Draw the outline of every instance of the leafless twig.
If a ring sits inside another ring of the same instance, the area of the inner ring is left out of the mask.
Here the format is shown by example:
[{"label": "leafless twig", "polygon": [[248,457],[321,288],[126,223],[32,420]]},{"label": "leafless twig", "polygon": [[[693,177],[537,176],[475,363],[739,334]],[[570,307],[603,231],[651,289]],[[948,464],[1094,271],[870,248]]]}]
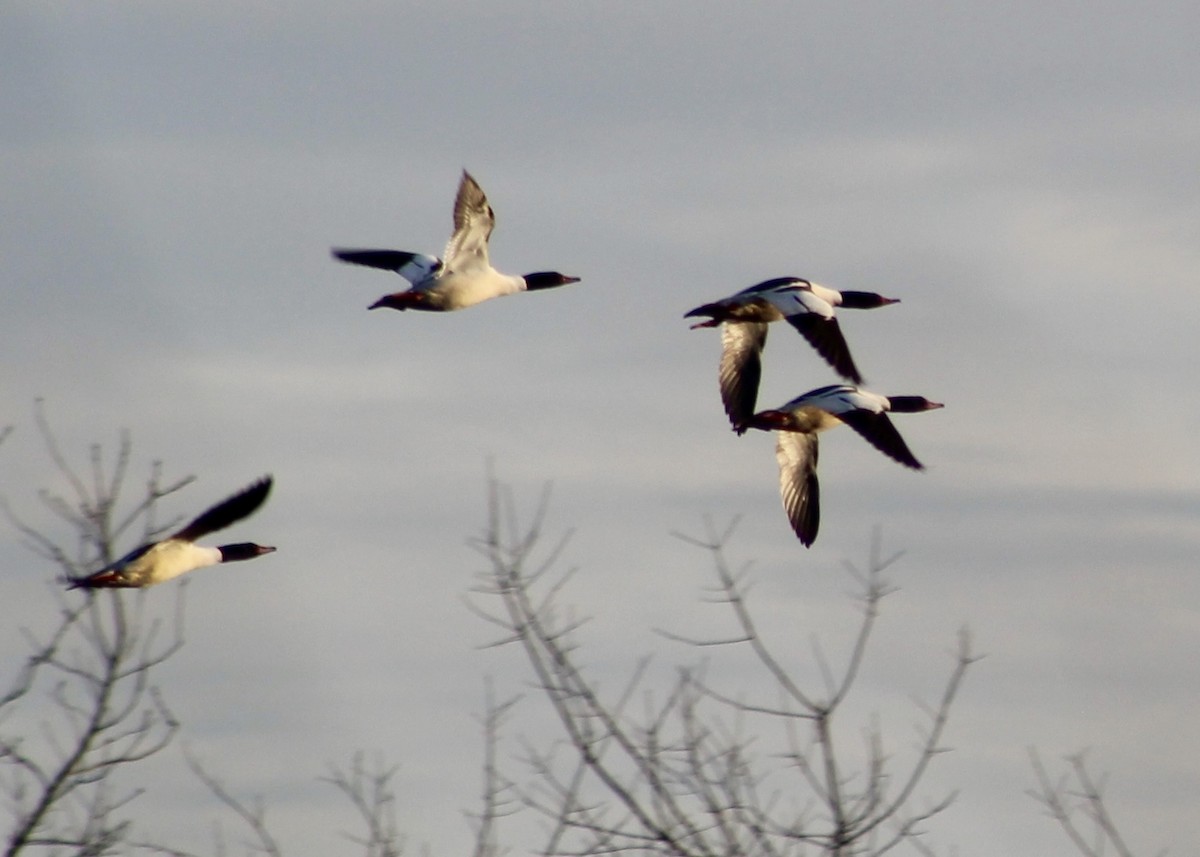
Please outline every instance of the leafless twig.
[{"label": "leafless twig", "polygon": [[[1052,779],[1035,749],[1030,748],[1029,753],[1038,786],[1028,792],[1060,826],[1078,852],[1085,857],[1102,857],[1110,849],[1120,857],[1133,857],[1133,851],[1126,845],[1106,805],[1104,795],[1105,777],[1096,778],[1088,768],[1085,751],[1064,757],[1069,769],[1057,779]],[[1166,855],[1165,849],[1158,854]]]},{"label": "leafless twig", "polygon": [[[548,508],[545,493],[528,525],[519,527],[512,496],[493,481],[489,485],[488,528],[474,544],[490,565],[476,591],[500,601],[501,610],[473,609],[503,631],[496,645],[519,644],[564,734],[563,741],[524,741],[524,756],[534,781],[514,790],[519,800],[551,822],[551,833],[540,853],[570,855],[630,853],[672,855],[791,855],[815,850],[830,855],[883,854],[906,842],[921,854],[929,851],[920,839],[927,821],[951,804],[953,793],[918,807],[914,799],[932,760],[941,752],[949,713],[974,656],[964,629],[940,701],[927,709],[912,763],[897,773],[876,726],[870,729],[865,771],[845,771],[845,751],[837,737],[838,714],[860,675],[882,599],[892,591],[882,574],[899,556],[883,557],[875,543],[865,572],[851,571],[861,586],[862,623],[843,666],[835,671],[817,646],[814,661],[825,682],[821,693],[802,686],[791,664],[776,656],[758,631],[748,600],[749,582],[746,571],[734,572],[724,557],[731,529],[687,542],[709,551],[718,577],[714,600],[729,606],[738,631],[716,639],[664,635],[708,650],[747,645],[780,700],[773,703],[748,702],[712,687],[702,668],[680,668],[673,683],[654,692],[644,685],[647,664],[642,662],[616,698],[604,698],[579,664],[573,633],[582,623],[561,606],[563,578],[553,576],[564,542],[554,544],[543,559],[535,559]],[[784,738],[785,753],[765,753],[757,747],[771,731]],[[786,785],[782,757],[810,796],[797,803],[796,780]],[[637,697],[645,703],[641,715],[630,714],[627,703]]]},{"label": "leafless twig", "polygon": [[[55,590],[60,619],[45,637],[25,630],[31,651],[6,691],[0,694],[0,713],[21,715],[5,722],[37,723],[41,740],[26,734],[0,731],[0,789],[5,793],[12,824],[3,853],[10,857],[33,847],[70,848],[81,854],[103,854],[128,841],[130,822],[119,817],[141,790],[115,788],[112,775],[120,768],[148,759],[172,742],[179,724],[150,680],[152,672],[182,647],[183,588],[178,588],[172,623],[149,616],[143,593],[66,594]],[[163,489],[155,465],[146,495],[132,504],[132,512],[119,513],[119,495],[126,478],[131,446],[128,435],[123,436],[111,471],[99,447],[93,447],[89,458],[92,479],[82,479],[63,454],[39,403],[35,413],[41,437],[53,464],[75,494],[71,499],[43,492],[41,498],[71,530],[79,544],[74,559],[55,537],[22,522],[4,502],[4,512],[32,549],[70,575],[101,565],[115,555],[119,535],[138,521],[151,521],[156,501],[186,483],[186,479]]]}]

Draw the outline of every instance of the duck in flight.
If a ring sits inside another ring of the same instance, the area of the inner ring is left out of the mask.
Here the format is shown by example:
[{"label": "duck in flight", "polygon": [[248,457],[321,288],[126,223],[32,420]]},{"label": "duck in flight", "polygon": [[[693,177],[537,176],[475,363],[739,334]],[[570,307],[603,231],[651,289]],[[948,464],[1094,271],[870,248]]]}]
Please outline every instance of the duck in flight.
[{"label": "duck in flight", "polygon": [[776,455],[780,470],[780,493],[785,512],[799,540],[808,548],[814,543],[819,527],[819,485],[817,477],[818,433],[843,424],[848,425],[884,454],[909,468],[920,470],[925,469],[913,454],[888,417],[888,412],[912,413],[940,408],[944,405],[919,396],[883,396],[849,385],[832,385],[807,392],[778,408],[757,413],[749,420],[749,427],[777,433]]},{"label": "duck in flight", "polygon": [[723,350],[719,368],[719,382],[723,405],[735,431],[741,435],[754,412],[761,375],[761,358],[770,322],[784,320],[798,330],[837,373],[856,384],[861,384],[863,379],[854,362],[835,315],[835,307],[869,309],[900,302],[871,292],[839,291],[797,277],[781,277],[761,282],[724,299],[698,307],[685,314],[685,318],[709,316],[707,320],[692,325],[692,329],[721,326]]},{"label": "duck in flight", "polygon": [[176,533],[162,540],[142,545],[122,558],[92,574],[65,579],[69,588],[143,588],[164,582],[196,569],[220,563],[252,559],[277,549],[252,543],[235,543],[212,547],[194,544],[198,539],[229,526],[255,512],[264,502],[272,486],[272,478],[267,476],[204,512]]},{"label": "duck in flight", "polygon": [[441,259],[429,255],[391,250],[334,248],[331,255],[342,261],[392,271],[407,279],[412,284],[408,290],[385,295],[368,308],[390,308],[402,311],[408,309],[442,312],[462,309],[490,299],[519,292],[545,289],[578,282],[580,278],[567,276],[557,272],[539,272],[518,276],[504,274],[494,269],[489,262],[488,241],[495,224],[494,212],[482,189],[469,173],[464,170],[455,201],[453,215],[454,229]]}]

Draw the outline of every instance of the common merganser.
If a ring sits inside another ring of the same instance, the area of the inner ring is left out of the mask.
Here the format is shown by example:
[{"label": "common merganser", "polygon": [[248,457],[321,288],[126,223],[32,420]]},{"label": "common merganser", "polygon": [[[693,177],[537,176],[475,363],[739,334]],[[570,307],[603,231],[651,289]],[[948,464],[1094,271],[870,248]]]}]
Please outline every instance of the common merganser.
[{"label": "common merganser", "polygon": [[735,431],[740,434],[746,430],[746,422],[754,412],[761,373],[761,358],[770,322],[785,320],[799,331],[836,372],[856,384],[861,384],[863,379],[855,365],[834,313],[836,307],[869,309],[900,302],[871,292],[840,291],[797,277],[781,277],[758,283],[722,300],[700,306],[686,313],[684,317],[711,316],[708,320],[692,325],[692,329],[722,325],[723,350],[719,370],[719,380],[723,405]]},{"label": "common merganser", "polygon": [[833,385],[810,391],[793,399],[777,409],[763,411],[754,415],[749,422],[750,427],[777,432],[777,458],[780,470],[780,489],[783,506],[794,531],[806,548],[815,541],[819,525],[819,485],[816,472],[818,457],[818,433],[842,424],[848,425],[879,450],[903,465],[918,470],[925,469],[912,453],[888,417],[887,411],[909,413],[940,408],[944,405],[919,396],[883,396],[849,385]]},{"label": "common merganser", "polygon": [[441,259],[429,255],[389,250],[333,248],[332,255],[342,261],[393,271],[411,282],[410,290],[384,295],[368,309],[385,307],[400,310],[452,311],[462,309],[489,299],[523,291],[545,289],[578,282],[580,278],[567,276],[557,272],[540,272],[517,276],[502,274],[489,265],[488,241],[495,222],[494,213],[481,187],[464,169],[454,205],[454,229]]},{"label": "common merganser", "polygon": [[117,561],[90,575],[65,579],[70,588],[143,588],[164,582],[196,569],[220,563],[251,559],[276,550],[276,548],[250,543],[237,543],[212,547],[196,545],[195,541],[210,533],[223,529],[250,515],[263,504],[272,486],[272,478],[267,476],[235,495],[210,508],[174,534],[162,540],[142,545]]}]

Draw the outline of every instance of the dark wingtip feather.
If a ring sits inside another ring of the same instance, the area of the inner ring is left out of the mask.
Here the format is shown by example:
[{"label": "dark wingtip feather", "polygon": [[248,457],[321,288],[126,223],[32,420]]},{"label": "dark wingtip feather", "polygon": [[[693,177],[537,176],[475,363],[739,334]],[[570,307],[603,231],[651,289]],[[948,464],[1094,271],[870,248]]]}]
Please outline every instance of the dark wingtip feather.
[{"label": "dark wingtip feather", "polygon": [[820,491],[819,482],[815,470],[806,476],[806,486],[804,490],[804,498],[797,508],[790,510],[795,513],[795,517],[790,517],[790,522],[799,541],[807,548],[811,548],[818,534],[820,519]]},{"label": "dark wingtip feather", "polygon": [[788,316],[787,320],[809,343],[827,363],[841,376],[857,385],[863,384],[863,378],[856,366],[836,318],[824,318],[814,315],[807,314]]},{"label": "dark wingtip feather", "polygon": [[881,452],[904,466],[923,471],[924,467],[911,451],[886,413],[868,413],[861,410],[838,415],[840,419]]},{"label": "dark wingtip feather", "polygon": [[174,535],[174,538],[193,541],[210,533],[223,529],[248,516],[258,509],[266,499],[273,485],[273,476],[267,475],[238,493],[207,510]]},{"label": "dark wingtip feather", "polygon": [[395,272],[413,259],[414,254],[409,252],[393,250],[341,248],[331,248],[331,255],[339,261]]}]

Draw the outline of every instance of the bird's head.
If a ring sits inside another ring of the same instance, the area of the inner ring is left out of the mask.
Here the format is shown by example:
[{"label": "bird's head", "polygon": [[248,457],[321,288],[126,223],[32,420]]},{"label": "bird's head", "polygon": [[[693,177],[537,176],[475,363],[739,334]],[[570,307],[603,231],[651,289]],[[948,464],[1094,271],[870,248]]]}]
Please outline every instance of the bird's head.
[{"label": "bird's head", "polygon": [[218,548],[222,556],[222,562],[238,561],[251,559],[277,550],[272,546],[265,546],[250,542],[223,545]]},{"label": "bird's head", "polygon": [[555,271],[550,272],[537,272],[524,275],[523,279],[526,284],[526,289],[531,291],[552,288],[580,282],[581,278],[568,276]]}]

